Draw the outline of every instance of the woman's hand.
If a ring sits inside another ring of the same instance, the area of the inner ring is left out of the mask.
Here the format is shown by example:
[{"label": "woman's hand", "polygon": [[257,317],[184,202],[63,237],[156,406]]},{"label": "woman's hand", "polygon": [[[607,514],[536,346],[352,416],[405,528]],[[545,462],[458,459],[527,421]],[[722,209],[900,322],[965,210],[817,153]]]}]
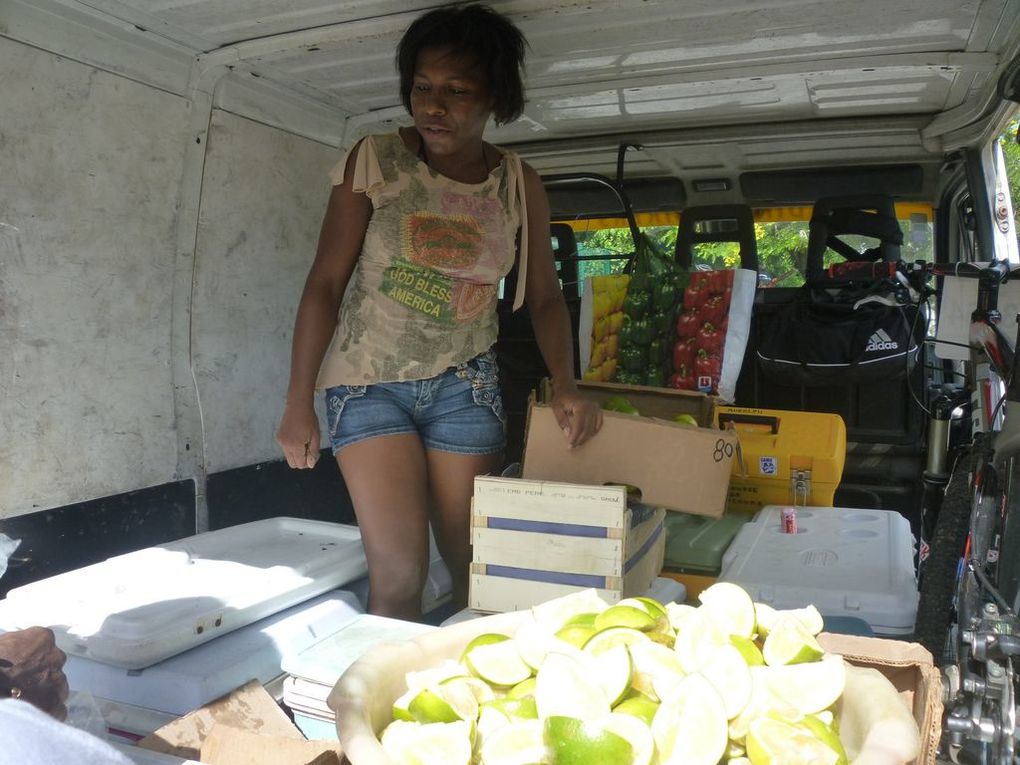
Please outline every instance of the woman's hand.
[{"label": "woman's hand", "polygon": [[594,402],[581,395],[574,387],[564,391],[555,393],[550,404],[558,423],[564,434],[570,448],[581,445],[599,431],[602,425],[603,416],[601,408]]},{"label": "woman's hand", "polygon": [[275,439],[283,450],[288,466],[298,469],[307,469],[314,468],[319,458],[321,437],[318,419],[312,403],[300,404],[287,402]]},{"label": "woman's hand", "polygon": [[0,634],[0,687],[6,694],[29,702],[59,720],[66,718],[65,702],[69,694],[68,682],[62,670],[67,656],[56,646],[52,631],[42,627],[33,627],[28,629]]}]

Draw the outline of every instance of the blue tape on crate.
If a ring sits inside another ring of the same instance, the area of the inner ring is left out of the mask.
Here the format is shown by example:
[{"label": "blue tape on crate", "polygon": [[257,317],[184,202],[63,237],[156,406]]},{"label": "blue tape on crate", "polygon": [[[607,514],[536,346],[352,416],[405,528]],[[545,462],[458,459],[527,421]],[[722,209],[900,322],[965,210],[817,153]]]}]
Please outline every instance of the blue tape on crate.
[{"label": "blue tape on crate", "polygon": [[624,565],[624,573],[628,572],[638,562],[645,556],[662,534],[664,530],[664,523],[660,522],[654,531],[638,550]]},{"label": "blue tape on crate", "polygon": [[[485,570],[486,575],[529,581],[568,585],[582,587],[607,588],[606,577],[597,575],[532,569],[501,565],[487,564]],[[624,565],[625,574],[645,556],[664,532],[664,524],[660,522],[648,539]]]},{"label": "blue tape on crate", "polygon": [[596,538],[607,538],[608,530],[604,527],[575,524],[493,517],[489,516],[486,522],[487,527],[491,529],[510,530],[560,535]]},{"label": "blue tape on crate", "polygon": [[586,574],[560,572],[487,564],[485,568],[486,575],[530,581],[568,585],[589,588],[606,588],[606,577]]}]

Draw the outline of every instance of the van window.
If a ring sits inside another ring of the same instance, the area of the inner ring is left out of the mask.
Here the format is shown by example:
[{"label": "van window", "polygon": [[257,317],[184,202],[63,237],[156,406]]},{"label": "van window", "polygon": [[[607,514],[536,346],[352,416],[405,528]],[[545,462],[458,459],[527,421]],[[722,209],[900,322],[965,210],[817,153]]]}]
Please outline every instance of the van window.
[{"label": "van window", "polygon": [[1020,113],[1017,113],[997,139],[1002,153],[1011,204],[1011,208],[1013,216],[1013,230],[1020,247],[1020,142],[1018,142],[1018,127],[1020,127]]},{"label": "van window", "polygon": [[[754,215],[759,264],[759,285],[765,287],[796,287],[804,285],[811,207],[789,207],[754,210]],[[901,258],[907,262],[919,261],[931,262],[934,258],[933,237],[933,213],[931,205],[898,203],[895,208],[904,239],[901,248]],[[839,238],[859,251],[875,246],[876,240],[863,236],[844,235]],[[825,267],[845,261],[843,257],[828,249],[823,258]]]}]

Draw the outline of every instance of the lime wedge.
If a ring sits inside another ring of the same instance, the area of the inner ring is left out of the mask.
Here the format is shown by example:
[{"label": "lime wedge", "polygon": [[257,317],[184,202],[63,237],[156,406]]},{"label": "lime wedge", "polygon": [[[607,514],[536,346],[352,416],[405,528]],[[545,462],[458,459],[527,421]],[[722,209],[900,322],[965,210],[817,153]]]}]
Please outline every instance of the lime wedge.
[{"label": "lime wedge", "polygon": [[739,652],[748,666],[758,666],[766,664],[761,650],[758,646],[752,639],[734,635],[730,635],[730,642]]},{"label": "lime wedge", "polygon": [[830,724],[825,722],[820,715],[805,715],[797,726],[805,729],[837,754],[837,765],[847,765],[848,760],[846,752],[837,733]]},{"label": "lime wedge", "polygon": [[601,598],[595,589],[589,588],[559,598],[553,599],[532,607],[532,613],[536,622],[552,633],[564,626],[572,618],[582,614],[593,613],[599,613],[610,607]]},{"label": "lime wedge", "polygon": [[394,721],[383,731],[380,743],[388,755],[399,765],[468,765],[472,757],[471,724],[464,722],[421,724],[404,721]]},{"label": "lime wedge", "polygon": [[800,711],[785,700],[772,692],[767,681],[770,669],[764,666],[751,666],[749,670],[751,681],[751,695],[748,702],[740,713],[729,721],[729,735],[731,740],[742,744],[752,721],[763,716],[770,716],[790,722],[798,722],[802,717]]},{"label": "lime wedge", "polygon": [[832,706],[842,694],[846,679],[846,669],[842,657],[834,654],[825,654],[820,661],[763,668],[763,673],[770,691],[786,701],[803,715],[818,713]]},{"label": "lime wedge", "polygon": [[564,654],[550,653],[536,675],[535,699],[540,717],[545,718],[556,715],[575,717],[587,720],[598,718],[610,712],[610,704],[600,683],[591,675],[589,666],[583,660]]},{"label": "lime wedge", "polygon": [[615,704],[623,698],[631,687],[633,671],[631,656],[626,645],[614,645],[596,655],[589,653],[582,653],[589,666],[590,676],[595,678],[602,689],[611,706]]},{"label": "lime wedge", "polygon": [[613,627],[598,632],[590,638],[584,647],[584,652],[596,657],[616,646],[628,646],[640,642],[650,642],[649,634],[627,627]]},{"label": "lime wedge", "polygon": [[462,658],[473,674],[492,685],[500,687],[508,687],[518,684],[532,675],[532,669],[522,658],[518,650],[518,642],[505,636],[491,634],[479,636],[469,643]]},{"label": "lime wedge", "polygon": [[612,627],[624,627],[644,631],[649,631],[656,627],[656,618],[649,614],[643,605],[639,607],[632,605],[622,605],[618,604],[610,607],[596,616],[594,627],[599,631]]},{"label": "lime wedge", "polygon": [[632,715],[617,713],[611,713],[599,721],[604,729],[614,733],[629,743],[632,749],[632,765],[651,765],[655,752],[655,745],[649,724]]},{"label": "lime wedge", "polygon": [[478,704],[481,704],[495,699],[496,695],[491,686],[480,679],[472,676],[465,677],[455,677],[444,680],[439,685],[445,689],[452,688],[458,686],[468,689],[474,696]]},{"label": "lime wedge", "polygon": [[806,765],[837,765],[838,754],[804,729],[770,717],[763,717],[752,722],[746,737],[747,756],[753,765],[769,765],[785,763],[802,763]]},{"label": "lime wedge", "polygon": [[538,669],[549,652],[568,652],[577,650],[577,646],[557,637],[546,627],[532,621],[523,623],[515,633],[513,638],[522,659],[533,671]]},{"label": "lime wedge", "polygon": [[687,617],[677,635],[674,648],[681,666],[686,673],[697,672],[719,646],[730,645],[728,635],[721,630],[716,620],[706,611],[699,608]]},{"label": "lime wedge", "polygon": [[741,637],[749,638],[754,634],[756,619],[754,604],[747,592],[738,585],[728,582],[717,582],[700,593],[698,597],[703,609],[707,610],[721,631],[726,635],[737,635]]},{"label": "lime wedge", "polygon": [[473,692],[467,685],[442,684],[421,690],[407,703],[407,709],[414,720],[423,723],[446,723],[460,721],[474,721],[478,714],[478,703]]},{"label": "lime wedge", "polygon": [[651,729],[661,765],[716,765],[728,747],[727,722],[723,701],[709,682],[698,674],[684,677],[674,694],[660,704],[652,723]]},{"label": "lime wedge", "polygon": [[767,665],[776,666],[818,661],[824,652],[815,638],[796,617],[780,612],[778,618],[774,621],[762,648],[762,655]]},{"label": "lime wedge", "polygon": [[534,696],[529,695],[522,698],[512,699],[507,697],[500,699],[495,699],[485,704],[483,708],[493,707],[504,713],[510,719],[516,718],[525,719],[537,719],[538,715],[537,710],[537,706]]},{"label": "lime wedge", "polygon": [[724,645],[715,650],[699,671],[712,685],[718,693],[723,702],[727,719],[731,719],[740,713],[751,699],[752,683],[749,669],[737,648],[731,645]]},{"label": "lime wedge", "polygon": [[544,726],[541,720],[517,720],[490,733],[483,742],[480,749],[480,760],[483,765],[528,765],[551,762],[550,753],[544,741]]},{"label": "lime wedge", "polygon": [[600,721],[586,720],[564,715],[554,715],[545,720],[545,741],[552,753],[552,764],[557,765],[631,765],[635,762],[633,747],[626,739],[606,728]]},{"label": "lime wedge", "polygon": [[628,714],[636,717],[643,721],[646,725],[650,725],[659,706],[659,702],[653,700],[642,694],[635,694],[627,697],[613,708],[613,713],[624,714]]},{"label": "lime wedge", "polygon": [[583,647],[585,644],[597,631],[596,627],[592,624],[581,624],[573,623],[563,627],[555,633],[555,637],[579,648]]},{"label": "lime wedge", "polygon": [[685,675],[675,651],[651,640],[633,643],[629,647],[633,668],[631,684],[634,689],[654,700],[658,700],[668,695]]},{"label": "lime wedge", "polygon": [[775,622],[782,617],[792,617],[799,621],[811,635],[816,635],[824,629],[824,620],[817,608],[812,605],[797,609],[777,610],[765,604],[754,603],[755,609],[758,633],[763,637],[767,636],[772,629]]},{"label": "lime wedge", "polygon": [[411,700],[415,698],[420,690],[416,688],[407,691],[394,701],[392,708],[392,714],[393,720],[408,721],[414,721],[415,719],[409,708]]},{"label": "lime wedge", "polygon": [[686,604],[670,603],[665,605],[669,621],[674,630],[679,633],[687,617],[696,611],[696,607]]},{"label": "lime wedge", "polygon": [[534,695],[536,681],[534,677],[530,677],[514,686],[507,691],[506,698],[512,699],[516,699]]}]

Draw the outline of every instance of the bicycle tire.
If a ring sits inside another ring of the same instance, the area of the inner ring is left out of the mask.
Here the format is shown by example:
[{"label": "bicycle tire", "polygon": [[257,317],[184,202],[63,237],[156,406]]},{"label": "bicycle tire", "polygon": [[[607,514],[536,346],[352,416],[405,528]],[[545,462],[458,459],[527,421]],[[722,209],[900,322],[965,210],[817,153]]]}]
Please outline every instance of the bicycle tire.
[{"label": "bicycle tire", "polygon": [[976,442],[969,451],[960,455],[951,474],[940,509],[920,584],[917,614],[915,621],[914,639],[930,651],[937,664],[941,666],[954,611],[954,601],[956,593],[958,564],[963,555],[969,530],[972,504],[971,472],[982,449]]}]

